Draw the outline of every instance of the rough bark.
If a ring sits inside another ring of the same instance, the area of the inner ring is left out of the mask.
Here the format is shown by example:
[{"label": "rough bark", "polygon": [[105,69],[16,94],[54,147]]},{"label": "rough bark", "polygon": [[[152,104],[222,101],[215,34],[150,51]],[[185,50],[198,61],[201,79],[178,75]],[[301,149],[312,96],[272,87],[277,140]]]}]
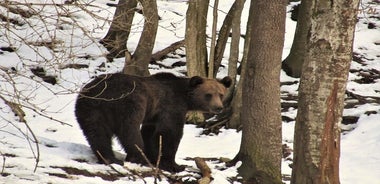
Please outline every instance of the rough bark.
[{"label": "rough bark", "polygon": [[131,57],[126,57],[125,63],[123,71],[124,73],[129,74],[141,76],[148,76],[149,74],[148,66],[150,62],[155,41],[158,25],[158,17],[157,6],[156,1],[144,0],[139,0],[143,8],[143,14],[145,19],[144,23],[144,27],[136,49]]},{"label": "rough bark", "polygon": [[100,42],[100,43],[104,45],[108,51],[107,57],[108,61],[112,61],[114,57],[115,58],[120,57],[124,57],[125,52],[127,49],[126,45],[130,32],[134,16],[136,5],[137,7],[137,0],[119,0],[118,4],[115,11],[112,23],[106,35]]},{"label": "rough bark", "polygon": [[306,50],[299,91],[299,98],[298,111],[296,119],[294,143],[294,161],[291,184],[317,183],[330,183],[339,184],[339,165],[340,143],[340,132],[339,125],[341,121],[344,104],[344,98],[349,69],[352,58],[352,49],[356,17],[359,0],[343,0],[329,1],[326,0],[322,1],[313,1],[310,5],[310,15],[308,19],[310,23],[307,42],[305,46]]},{"label": "rough bark", "polygon": [[298,78],[301,76],[302,70],[302,66],[304,62],[304,56],[306,52],[305,46],[307,39],[308,28],[310,27],[310,21],[308,18],[311,14],[310,9],[310,5],[313,1],[301,1],[301,4],[299,8],[297,23],[296,29],[294,37],[292,46],[289,54],[284,60],[282,63],[282,68],[287,74],[287,75]]},{"label": "rough bark", "polygon": [[[194,76],[200,76],[207,77],[207,48],[206,41],[207,37],[206,33],[207,19],[207,15],[209,3],[209,0],[189,0],[188,9],[186,15],[186,29],[185,38],[186,56],[187,76],[191,77]],[[205,119],[202,112],[194,112],[192,111],[187,114],[187,121],[195,123],[205,122]]]},{"label": "rough bark", "polygon": [[245,183],[272,183],[270,184],[282,183],[281,178],[281,139],[282,141],[281,126],[280,97],[280,81],[281,59],[284,40],[286,5],[286,1],[276,1],[254,0],[251,3],[252,24],[251,37],[249,53],[246,68],[245,78],[243,81],[242,105],[243,105],[241,117],[243,124],[242,137],[241,146],[237,158],[242,161],[242,165],[238,169],[239,174],[242,176]]},{"label": "rough bark", "polygon": [[207,14],[208,10],[209,0],[190,0],[189,3],[187,12],[186,17],[186,29],[185,38],[186,54],[187,74],[189,77],[199,75],[197,76],[202,76],[206,77],[207,72],[206,68],[207,64],[207,57],[206,36]]}]

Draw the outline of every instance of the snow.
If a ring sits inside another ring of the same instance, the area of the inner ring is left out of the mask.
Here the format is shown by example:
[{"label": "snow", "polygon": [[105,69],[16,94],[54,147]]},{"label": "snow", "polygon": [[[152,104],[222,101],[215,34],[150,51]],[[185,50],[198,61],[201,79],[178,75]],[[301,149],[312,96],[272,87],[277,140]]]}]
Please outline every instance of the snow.
[{"label": "snow", "polygon": [[[38,12],[42,12],[44,22],[37,15],[25,20],[17,14],[8,12],[6,8],[0,6],[0,13],[28,23],[16,29],[6,30],[3,25],[0,29],[0,47],[14,46],[18,51],[14,52],[3,51],[0,55],[0,95],[9,100],[16,100],[15,96],[19,97],[26,115],[25,119],[27,124],[18,121],[19,119],[4,102],[0,99],[0,174],[0,183],[145,183],[138,177],[134,180],[129,177],[120,177],[114,181],[107,181],[100,177],[66,174],[62,167],[71,167],[94,173],[116,173],[108,166],[96,164],[96,159],[88,145],[74,117],[74,103],[81,86],[90,80],[95,75],[120,71],[124,63],[124,59],[116,59],[111,63],[106,63],[104,68],[99,69],[98,66],[106,62],[104,55],[106,51],[97,41],[103,37],[107,31],[114,9],[105,5],[107,3],[118,3],[114,1],[103,0],[91,1],[91,6],[86,7],[96,15],[91,15],[73,6],[31,6]],[[342,184],[355,184],[359,183],[376,184],[380,182],[380,104],[372,103],[360,105],[344,110],[344,115],[357,116],[358,120],[351,131],[342,134],[341,143],[340,178]],[[197,171],[194,161],[186,159],[193,157],[216,158],[233,158],[239,150],[241,133],[234,130],[224,129],[217,135],[200,135],[202,130],[192,125],[186,125],[176,159],[178,163],[188,165],[187,170],[176,175],[180,176],[195,175]],[[362,9],[355,34],[354,51],[364,56],[365,66],[353,61],[351,69],[374,69],[380,72],[380,44],[380,28],[368,29],[368,22],[373,22],[380,27],[380,22],[368,16],[379,16],[380,4],[366,4],[371,1],[363,1]],[[157,1],[161,20],[154,52],[171,44],[184,38],[185,25],[186,1]],[[211,160],[206,163],[211,167],[214,184],[232,183],[230,179],[236,177],[239,165],[225,169],[223,163]],[[361,78],[351,72],[347,86],[348,90],[364,96],[380,97],[380,80],[370,84],[358,84],[352,80]],[[58,76],[58,82],[55,86],[44,82],[30,72],[29,67],[41,66],[46,69],[48,74]],[[133,51],[138,41],[142,27],[143,16],[136,14],[128,48]],[[290,20],[288,12],[283,58],[289,53],[296,23]],[[283,143],[292,148],[295,121],[283,122]],[[181,76],[186,67],[180,67],[173,69],[163,69],[150,64],[150,73],[169,71]],[[220,6],[218,27],[222,24],[225,15],[233,1],[222,1]],[[28,43],[50,41],[52,37],[59,41],[53,51],[44,46],[36,46]],[[293,95],[297,94],[297,84],[282,85],[281,90]],[[291,175],[290,160],[283,159],[282,173],[287,176]],[[83,69],[59,68],[72,63],[88,64],[89,68]],[[125,163],[126,168],[140,171],[150,169],[130,163]],[[290,107],[283,115],[294,119],[298,110]],[[159,63],[170,66],[174,62],[183,60],[183,58],[175,59],[169,58]],[[281,82],[299,81],[281,72]],[[114,149],[121,159],[125,154],[115,141]],[[246,2],[242,17],[244,23],[248,17],[248,2]],[[115,169],[124,174],[129,174],[127,169],[113,164]],[[50,3],[54,0],[17,1],[18,2]],[[56,17],[56,11],[75,17]],[[154,183],[154,177],[144,177],[146,183]],[[229,47],[227,47],[223,63],[227,63]],[[226,67],[219,72],[218,76],[223,77],[226,73]],[[14,72],[5,73],[4,69],[10,71],[12,67],[16,68]],[[38,141],[38,149],[35,143],[32,131]],[[91,56],[89,60],[79,57],[86,55]],[[55,29],[55,25],[60,25],[63,29]],[[38,166],[34,172],[39,152]],[[188,180],[194,180],[193,176],[188,176]],[[165,179],[158,183],[169,183]],[[55,0],[54,2],[62,3],[65,1]],[[242,34],[246,26],[242,25]],[[57,176],[59,173],[67,178]],[[85,30],[80,29],[78,25],[82,26]],[[240,44],[243,49],[243,39]],[[212,14],[207,18],[211,20]],[[369,111],[376,112],[365,114]]]}]

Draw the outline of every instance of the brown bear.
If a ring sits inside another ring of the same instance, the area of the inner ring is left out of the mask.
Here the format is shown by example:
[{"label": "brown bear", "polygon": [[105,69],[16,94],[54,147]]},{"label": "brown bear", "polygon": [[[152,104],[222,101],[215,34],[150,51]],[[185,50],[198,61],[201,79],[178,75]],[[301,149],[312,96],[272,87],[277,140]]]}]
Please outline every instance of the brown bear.
[{"label": "brown bear", "polygon": [[112,149],[112,140],[113,136],[117,137],[125,152],[127,153],[126,160],[135,163],[147,164],[136,146],[141,148],[151,163],[155,164],[158,158],[159,152],[159,137],[162,136],[162,154],[159,167],[167,171],[176,172],[184,170],[184,166],[178,165],[175,161],[175,157],[183,132],[186,112],[190,110],[197,110],[212,113],[219,113],[223,108],[223,99],[227,89],[231,84],[231,80],[228,76],[220,80],[212,79],[208,79],[197,76],[190,78],[178,77],[169,73],[161,73],[146,77],[141,77],[117,73],[98,76],[85,86],[80,93],[77,99],[75,109],[75,113],[78,122],[93,151],[97,157],[100,163],[114,163],[123,165],[123,161],[116,159]]}]

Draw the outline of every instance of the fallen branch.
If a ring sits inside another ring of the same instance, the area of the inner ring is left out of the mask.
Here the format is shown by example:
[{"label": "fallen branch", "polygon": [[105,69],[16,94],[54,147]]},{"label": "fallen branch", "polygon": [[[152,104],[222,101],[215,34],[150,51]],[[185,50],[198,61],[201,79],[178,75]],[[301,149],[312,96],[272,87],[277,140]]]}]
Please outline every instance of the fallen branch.
[{"label": "fallen branch", "polygon": [[212,179],[211,174],[211,170],[206,163],[205,160],[199,157],[195,157],[197,158],[194,158],[196,165],[200,170],[202,175],[202,178],[198,180],[198,183],[201,184],[208,184],[210,183]]},{"label": "fallen branch", "polygon": [[0,94],[0,98],[3,100],[5,104],[9,106],[14,113],[19,117],[19,121],[25,124],[26,127],[30,134],[33,138],[32,140],[33,140],[36,147],[36,154],[34,151],[31,142],[30,144],[30,139],[29,134],[25,133],[14,124],[12,122],[8,122],[10,123],[22,133],[25,137],[29,145],[34,156],[36,161],[35,165],[34,172],[36,172],[40,158],[39,142],[36,136],[29,125],[28,124],[24,117],[25,117],[25,113],[22,109],[20,104],[12,102],[7,100],[2,96]]},{"label": "fallen branch", "polygon": [[19,121],[24,123],[27,121],[23,118],[25,117],[25,112],[21,109],[20,104],[12,102],[7,100],[2,96],[0,94],[0,97],[5,103],[8,107],[10,107],[13,112],[19,117]]},{"label": "fallen branch", "polygon": [[164,49],[153,54],[152,53],[151,60],[151,61],[155,61],[160,60],[165,56],[171,52],[175,51],[176,50],[185,45],[185,40],[182,40],[178,41],[172,44]]}]

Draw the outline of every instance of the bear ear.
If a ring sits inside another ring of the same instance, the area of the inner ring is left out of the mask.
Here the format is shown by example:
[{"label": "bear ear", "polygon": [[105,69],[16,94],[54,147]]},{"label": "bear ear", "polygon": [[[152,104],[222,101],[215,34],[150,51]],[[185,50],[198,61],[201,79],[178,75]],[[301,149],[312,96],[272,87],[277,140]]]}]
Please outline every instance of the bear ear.
[{"label": "bear ear", "polygon": [[231,77],[227,76],[225,77],[218,82],[222,83],[226,88],[229,88],[231,86],[232,82],[232,81]]},{"label": "bear ear", "polygon": [[204,81],[205,80],[201,77],[199,76],[195,76],[191,78],[189,83],[190,85],[190,87],[195,87],[203,83]]}]

